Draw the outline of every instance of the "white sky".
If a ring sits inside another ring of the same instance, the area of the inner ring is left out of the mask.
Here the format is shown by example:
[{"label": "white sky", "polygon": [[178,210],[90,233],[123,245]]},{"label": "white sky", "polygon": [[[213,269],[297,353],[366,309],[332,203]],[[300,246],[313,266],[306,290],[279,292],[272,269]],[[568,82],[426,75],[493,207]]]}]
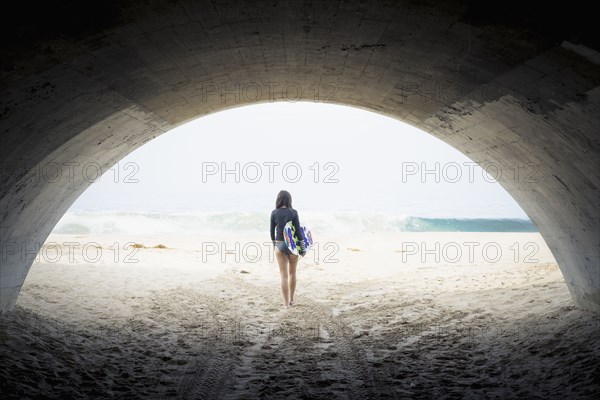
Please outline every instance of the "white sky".
[{"label": "white sky", "polygon": [[[243,107],[206,116],[166,133],[131,153],[108,171],[77,200],[72,209],[119,211],[199,212],[272,210],[277,192],[284,188],[292,193],[294,207],[300,210],[330,211],[385,212],[408,216],[474,218],[528,218],[507,192],[479,167],[474,167],[469,159],[453,148],[431,135],[393,119],[355,108],[319,103],[289,103],[281,102]],[[222,177],[222,167],[235,171],[238,162],[238,176],[233,172]],[[435,171],[438,162],[438,173],[422,174],[424,168]],[[280,163],[272,166],[272,183],[269,178],[269,163]],[[294,182],[297,171],[302,172],[298,182]]]}]

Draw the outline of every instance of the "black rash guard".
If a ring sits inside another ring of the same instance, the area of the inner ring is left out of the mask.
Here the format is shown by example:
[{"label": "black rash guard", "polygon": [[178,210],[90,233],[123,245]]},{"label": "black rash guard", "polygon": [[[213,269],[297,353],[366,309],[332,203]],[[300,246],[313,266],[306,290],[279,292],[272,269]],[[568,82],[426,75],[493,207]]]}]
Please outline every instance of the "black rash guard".
[{"label": "black rash guard", "polygon": [[[299,221],[298,212],[295,210],[287,208],[279,208],[272,211],[270,225],[270,233],[272,241],[278,240],[279,241],[284,241],[283,232],[283,227],[288,223],[286,222],[292,221],[296,232],[300,232],[300,225]],[[301,239],[300,246],[303,250],[304,244]],[[276,233],[275,231],[276,227],[278,228]]]}]

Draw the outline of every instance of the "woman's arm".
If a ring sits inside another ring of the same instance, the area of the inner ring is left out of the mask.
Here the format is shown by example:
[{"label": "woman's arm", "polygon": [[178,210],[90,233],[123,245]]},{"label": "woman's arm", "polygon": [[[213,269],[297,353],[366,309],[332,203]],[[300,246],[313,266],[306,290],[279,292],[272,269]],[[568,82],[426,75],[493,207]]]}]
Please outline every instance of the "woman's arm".
[{"label": "woman's arm", "polygon": [[276,227],[275,223],[275,219],[274,210],[271,215],[270,224],[270,233],[271,239],[274,246],[275,240],[275,227]]},{"label": "woman's arm", "polygon": [[298,212],[295,209],[293,217],[292,222],[295,228],[296,234],[299,240],[299,244],[301,252],[302,253],[304,253],[304,249],[305,245],[300,225]]}]

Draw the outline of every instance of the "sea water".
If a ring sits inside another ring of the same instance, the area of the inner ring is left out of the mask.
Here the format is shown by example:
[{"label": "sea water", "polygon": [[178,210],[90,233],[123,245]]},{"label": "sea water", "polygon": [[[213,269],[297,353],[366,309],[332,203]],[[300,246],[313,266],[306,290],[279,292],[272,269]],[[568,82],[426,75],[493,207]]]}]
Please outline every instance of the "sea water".
[{"label": "sea water", "polygon": [[[260,211],[200,212],[147,212],[80,210],[69,210],[54,228],[53,233],[70,234],[87,234],[92,233],[111,234],[194,234],[217,233],[268,233],[270,221],[270,210]],[[407,232],[538,232],[535,226],[529,219],[511,218],[436,218],[417,216],[408,216],[390,213],[345,212],[326,212],[300,211],[300,221],[314,232],[328,233]]]}]

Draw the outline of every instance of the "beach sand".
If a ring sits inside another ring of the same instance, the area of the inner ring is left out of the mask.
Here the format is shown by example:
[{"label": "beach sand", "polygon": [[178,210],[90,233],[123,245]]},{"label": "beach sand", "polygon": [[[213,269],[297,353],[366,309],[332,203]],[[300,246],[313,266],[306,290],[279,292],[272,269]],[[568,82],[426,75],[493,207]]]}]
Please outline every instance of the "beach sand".
[{"label": "beach sand", "polygon": [[295,306],[284,310],[279,284],[279,273],[268,237],[202,236],[50,235],[25,280],[15,311],[2,316],[0,373],[2,398],[187,398],[192,399],[317,398],[329,399],[406,398],[595,398],[600,392],[600,327],[598,315],[574,308],[560,269],[538,233],[418,233],[364,234],[321,237],[315,247],[298,265]]}]

